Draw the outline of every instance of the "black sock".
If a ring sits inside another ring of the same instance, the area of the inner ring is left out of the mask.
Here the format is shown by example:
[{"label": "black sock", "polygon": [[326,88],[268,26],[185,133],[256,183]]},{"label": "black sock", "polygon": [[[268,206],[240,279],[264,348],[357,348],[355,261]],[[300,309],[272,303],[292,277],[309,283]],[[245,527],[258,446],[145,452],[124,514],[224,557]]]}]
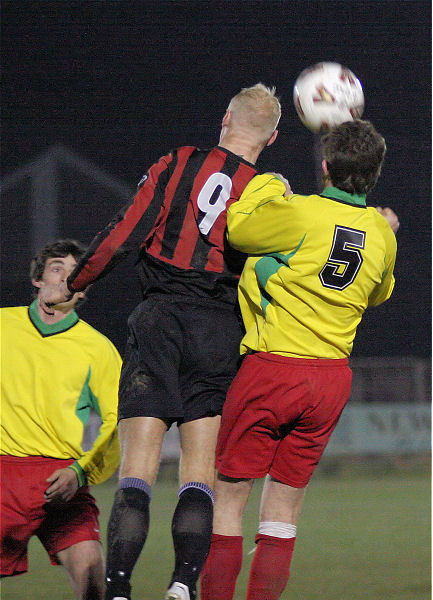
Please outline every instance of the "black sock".
[{"label": "black sock", "polygon": [[190,591],[191,600],[196,596],[196,584],[209,550],[212,533],[213,509],[212,492],[210,488],[204,484],[191,483],[183,487],[179,494],[179,500],[172,520],[172,531],[175,553],[175,567],[172,577],[172,582],[176,581],[187,585]]},{"label": "black sock", "polygon": [[[107,585],[106,600],[110,600],[117,595],[129,597],[130,593],[130,587],[129,580],[147,537],[149,526],[149,508],[150,496],[148,492],[136,487],[123,487],[116,492],[108,526],[107,541],[107,556],[106,579]],[[150,487],[147,483],[143,482],[150,492]]]}]

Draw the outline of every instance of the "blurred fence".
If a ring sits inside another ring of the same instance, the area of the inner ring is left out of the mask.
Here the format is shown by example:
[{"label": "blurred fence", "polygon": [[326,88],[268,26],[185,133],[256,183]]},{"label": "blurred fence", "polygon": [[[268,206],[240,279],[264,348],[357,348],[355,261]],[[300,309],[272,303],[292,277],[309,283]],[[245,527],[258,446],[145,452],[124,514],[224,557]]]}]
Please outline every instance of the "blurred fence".
[{"label": "blurred fence", "polygon": [[[353,381],[352,394],[326,450],[325,455],[330,456],[385,454],[412,455],[429,453],[431,448],[431,363],[426,360],[408,357],[394,358],[351,358],[351,366],[354,374]],[[162,461],[170,461],[179,457],[179,434],[176,426],[172,426],[166,435],[163,446]],[[100,421],[94,414],[90,420],[85,434],[86,446],[90,444],[97,434]]]}]

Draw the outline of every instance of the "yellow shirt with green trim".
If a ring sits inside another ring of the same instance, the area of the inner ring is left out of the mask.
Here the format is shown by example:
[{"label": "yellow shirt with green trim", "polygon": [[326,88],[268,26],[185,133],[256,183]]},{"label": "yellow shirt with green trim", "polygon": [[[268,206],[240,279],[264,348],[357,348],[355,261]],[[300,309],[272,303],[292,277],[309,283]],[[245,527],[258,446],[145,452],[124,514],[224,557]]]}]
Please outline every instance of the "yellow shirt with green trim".
[{"label": "yellow shirt with green trim", "polygon": [[[115,346],[104,336],[72,312],[56,324],[47,325],[39,317],[35,301],[28,307],[13,307],[0,309],[2,342],[1,347],[1,426],[0,453],[19,457],[42,456],[63,459],[77,459],[71,466],[77,474],[80,485],[100,483],[112,475],[119,463],[119,447],[117,429],[118,388],[121,365],[121,358]],[[96,440],[91,449],[85,452],[82,447],[83,433],[92,408],[102,420]]]},{"label": "yellow shirt with green trim", "polygon": [[227,218],[229,243],[236,249],[249,254],[239,283],[239,300],[246,331],[241,344],[241,352],[262,351],[293,357],[339,359],[350,355],[357,327],[367,306],[379,305],[390,297],[394,286],[393,272],[396,256],[396,238],[386,219],[374,208],[366,206],[365,196],[351,195],[333,187],[325,188],[322,194],[306,196],[295,194],[285,195],[285,186],[276,176],[267,174],[254,177],[245,189],[240,199],[229,207]]}]

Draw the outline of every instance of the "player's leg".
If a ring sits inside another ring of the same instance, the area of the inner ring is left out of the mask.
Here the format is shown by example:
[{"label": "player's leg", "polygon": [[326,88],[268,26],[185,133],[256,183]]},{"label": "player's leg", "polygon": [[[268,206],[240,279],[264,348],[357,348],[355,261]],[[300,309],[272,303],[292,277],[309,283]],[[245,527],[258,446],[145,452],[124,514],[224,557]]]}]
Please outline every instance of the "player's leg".
[{"label": "player's leg", "polygon": [[197,581],[208,552],[212,533],[213,509],[213,494],[215,471],[215,449],[220,421],[220,415],[193,420],[179,426],[181,449],[181,456],[179,468],[179,476],[180,486],[177,505],[172,519],[172,532],[175,555],[175,565],[170,586],[166,598],[194,598]]},{"label": "player's leg", "polygon": [[269,380],[285,383],[282,394],[278,389],[267,397],[274,402],[273,406],[280,425],[279,430],[286,433],[281,437],[272,460],[263,490],[259,529],[256,538],[257,546],[250,573],[247,596],[247,600],[277,600],[287,584],[296,536],[296,528],[305,493],[305,489],[318,463],[350,393],[351,374],[345,360],[306,360],[267,356]]},{"label": "player's leg", "polygon": [[116,597],[129,599],[130,595],[130,577],[146,540],[149,528],[149,507],[151,496],[151,488],[155,481],[158,470],[162,443],[168,425],[162,420],[152,417],[135,417],[120,420],[119,425],[119,436],[121,448],[121,462],[119,474],[119,482],[109,520],[107,535],[106,600],[111,600]]},{"label": "player's leg", "polygon": [[[104,561],[100,536],[100,529],[98,517],[99,512],[96,503],[87,486],[79,488],[70,501],[63,503],[51,503],[45,506],[45,517],[36,534],[42,544],[47,551],[53,565],[61,564],[67,571],[76,597],[80,600],[102,600],[104,593]],[[50,472],[56,468],[54,464]]]},{"label": "player's leg", "polygon": [[93,540],[89,540],[79,542],[57,553],[56,556],[58,560],[65,568],[68,574],[75,595],[78,600],[102,600],[104,596],[104,561],[102,549],[100,542]]},{"label": "player's leg", "polygon": [[178,306],[178,318],[182,322],[183,342],[179,377],[184,417],[179,428],[181,441],[180,484],[179,499],[173,518],[172,529],[175,552],[175,566],[172,582],[180,582],[186,588],[169,588],[166,598],[194,599],[196,583],[208,552],[212,533],[215,450],[222,409],[228,389],[235,375],[238,364],[241,333],[238,319],[232,306],[207,301]]},{"label": "player's leg", "polygon": [[247,600],[277,600],[286,586],[289,578],[291,561],[296,537],[296,528],[305,493],[305,488],[295,488],[267,476],[265,480],[261,503],[259,528],[255,539],[257,546],[250,571],[247,595]]},{"label": "player's leg", "polygon": [[216,452],[216,462],[219,473],[216,485],[216,495],[214,523],[214,533],[208,558],[204,567],[201,580],[201,591],[203,600],[232,600],[234,593],[236,580],[240,570],[242,561],[242,542],[241,519],[251,488],[253,480],[265,476],[271,463],[277,443],[277,435],[268,434],[274,428],[272,412],[263,407],[263,402],[267,400],[263,382],[268,380],[261,377],[261,361],[256,354],[245,359],[229,390],[223,411]]},{"label": "player's leg", "polygon": [[51,468],[51,462],[48,467],[43,464],[49,461],[33,457],[24,458],[4,455],[0,455],[1,492],[0,497],[1,504],[0,509],[0,577],[8,577],[27,572],[28,568],[28,542],[43,521],[45,514],[43,508],[43,494],[46,488],[46,479]]},{"label": "player's leg", "polygon": [[106,581],[107,585],[106,600],[130,597],[130,576],[147,537],[149,525],[149,507],[152,486],[157,476],[162,443],[168,422],[183,415],[178,386],[178,368],[182,344],[176,317],[172,315],[171,299],[163,296],[149,295],[135,310],[128,319],[129,332],[119,387],[119,436],[121,448],[121,460],[118,489],[115,496],[108,527]]},{"label": "player's leg", "polygon": [[214,511],[214,520],[212,540],[209,553],[201,575],[201,600],[231,600],[234,595],[236,581],[242,566],[243,541],[242,534],[242,517],[253,483],[254,479],[233,479],[219,474],[215,486],[216,501]]}]

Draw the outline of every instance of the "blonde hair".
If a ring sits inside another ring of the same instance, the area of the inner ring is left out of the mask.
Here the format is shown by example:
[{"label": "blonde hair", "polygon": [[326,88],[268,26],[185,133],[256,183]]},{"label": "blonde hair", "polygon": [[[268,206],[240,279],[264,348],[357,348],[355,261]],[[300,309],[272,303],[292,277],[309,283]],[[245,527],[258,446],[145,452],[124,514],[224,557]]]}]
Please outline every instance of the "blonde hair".
[{"label": "blonde hair", "polygon": [[241,91],[231,99],[228,108],[232,113],[234,122],[241,127],[252,128],[257,130],[262,141],[267,141],[277,127],[281,114],[281,106],[278,98],[275,94],[275,87],[270,88],[261,83],[258,83],[253,86],[241,89]]}]

